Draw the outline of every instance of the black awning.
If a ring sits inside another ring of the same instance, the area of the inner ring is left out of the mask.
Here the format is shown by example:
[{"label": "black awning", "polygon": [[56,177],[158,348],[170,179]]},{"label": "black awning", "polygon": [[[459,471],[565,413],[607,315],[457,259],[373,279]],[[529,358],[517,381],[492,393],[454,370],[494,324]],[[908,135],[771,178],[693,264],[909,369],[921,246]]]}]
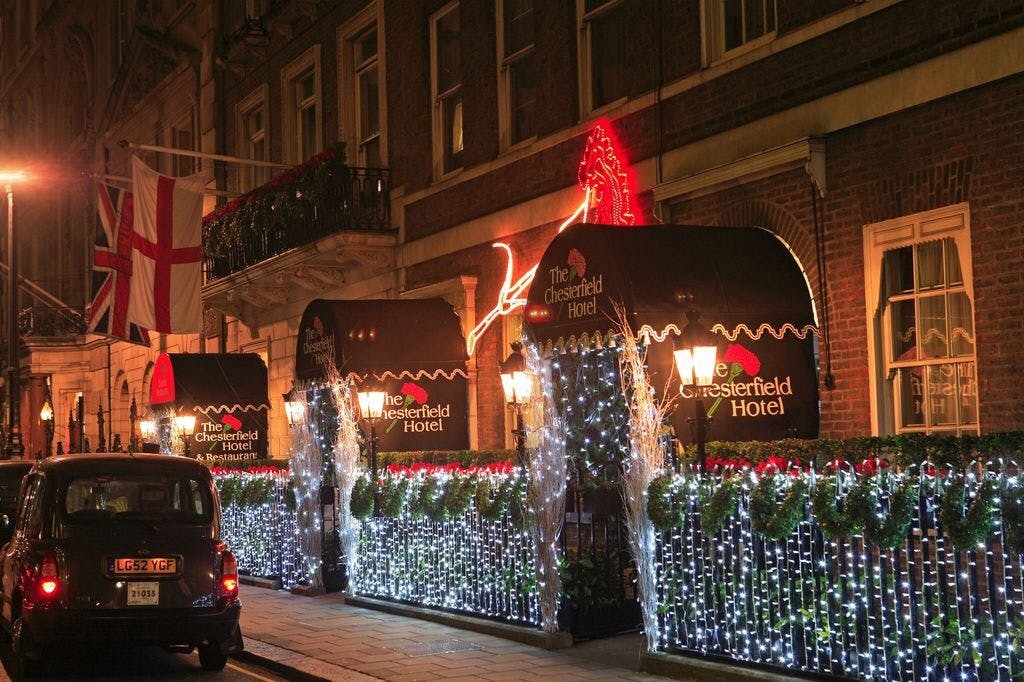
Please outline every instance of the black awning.
[{"label": "black awning", "polygon": [[671,225],[632,227],[577,224],[558,234],[545,251],[529,294],[525,317],[537,341],[545,347],[591,343],[597,337],[605,337],[616,328],[613,302],[623,303],[635,330],[659,340],[667,333],[676,333],[685,323],[683,309],[676,297],[678,293],[691,294],[705,326],[730,339],[739,334],[758,338],[767,331],[776,335],[789,330],[804,338],[813,328],[814,321],[807,281],[789,249],[773,233],[755,227],[702,227]]},{"label": "black awning", "polygon": [[[700,323],[720,339],[714,384],[706,389],[708,415],[713,418],[712,438],[719,440],[768,440],[786,437],[818,437],[819,409],[814,349],[814,316],[807,282],[790,249],[773,234],[760,228],[667,226],[626,227],[578,224],[557,235],[544,253],[528,297],[525,318],[534,340],[548,350],[593,346],[615,334],[618,325],[613,303],[622,303],[632,328],[648,345],[647,363],[654,386],[679,388],[672,357],[673,339],[686,326],[685,306],[678,301],[677,294],[693,294],[692,307],[701,313]],[[677,437],[688,441],[688,419],[695,417],[695,400],[682,400],[670,418]],[[692,389],[685,389],[683,397],[696,397]]]},{"label": "black awning", "polygon": [[314,300],[307,307],[302,316],[298,331],[296,358],[296,377],[300,380],[318,380],[325,376],[323,357],[331,357],[339,374],[364,379],[371,376],[382,381],[386,379],[406,379],[466,377],[467,351],[458,316],[450,304],[439,298],[404,300]]},{"label": "black awning", "polygon": [[267,368],[259,354],[247,353],[200,354],[184,353],[163,353],[158,357],[154,367],[151,385],[150,402],[153,406],[167,405],[190,410],[195,407],[219,409],[223,411],[269,409]]},{"label": "black awning", "polygon": [[268,369],[259,355],[250,353],[197,354],[163,353],[158,356],[153,372],[150,391],[150,402],[154,414],[168,418],[175,415],[194,415],[196,419],[194,433],[187,437],[190,455],[201,460],[222,461],[260,460],[267,457],[268,397]]}]

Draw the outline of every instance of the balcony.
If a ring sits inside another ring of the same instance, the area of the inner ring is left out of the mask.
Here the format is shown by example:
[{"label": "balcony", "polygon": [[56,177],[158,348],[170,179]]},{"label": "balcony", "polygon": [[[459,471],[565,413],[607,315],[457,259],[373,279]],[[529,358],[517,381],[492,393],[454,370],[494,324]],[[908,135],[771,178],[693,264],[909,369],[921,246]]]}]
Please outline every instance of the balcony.
[{"label": "balcony", "polygon": [[18,330],[21,337],[34,337],[63,338],[74,337],[85,333],[86,325],[86,319],[85,310],[35,304],[21,309],[18,314]]},{"label": "balcony", "polygon": [[205,274],[204,302],[255,327],[279,315],[281,306],[293,302],[304,303],[312,293],[320,294],[354,280],[379,274],[391,268],[398,233],[390,221],[389,172],[384,168],[352,168],[343,163],[343,146],[337,146],[294,168],[272,178],[267,184],[224,205],[204,219],[202,248]]}]

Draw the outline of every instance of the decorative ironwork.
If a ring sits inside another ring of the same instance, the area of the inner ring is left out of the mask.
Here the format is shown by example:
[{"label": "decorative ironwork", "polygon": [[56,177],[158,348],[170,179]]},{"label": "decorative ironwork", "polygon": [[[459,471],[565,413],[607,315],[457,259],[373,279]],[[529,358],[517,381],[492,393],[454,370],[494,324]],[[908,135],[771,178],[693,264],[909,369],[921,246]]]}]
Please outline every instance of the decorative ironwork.
[{"label": "decorative ironwork", "polygon": [[265,185],[223,206],[204,220],[203,241],[204,266],[208,282],[231,275],[291,249],[308,244],[340,231],[389,231],[393,229],[390,221],[389,170],[381,168],[355,168],[344,165],[342,148],[336,146],[300,166],[274,177]]},{"label": "decorative ironwork", "polygon": [[23,337],[35,336],[40,337],[51,337],[74,336],[85,333],[86,321],[84,310],[62,307],[34,304],[19,311],[18,320],[19,334]]}]

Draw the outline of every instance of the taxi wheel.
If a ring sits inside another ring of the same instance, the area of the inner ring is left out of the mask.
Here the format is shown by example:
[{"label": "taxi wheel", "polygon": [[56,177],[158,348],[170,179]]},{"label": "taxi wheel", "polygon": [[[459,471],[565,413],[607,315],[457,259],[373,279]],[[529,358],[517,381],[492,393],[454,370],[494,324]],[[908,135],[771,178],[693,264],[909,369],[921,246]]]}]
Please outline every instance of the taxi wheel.
[{"label": "taxi wheel", "polygon": [[210,671],[222,671],[226,665],[228,659],[228,655],[222,652],[218,642],[199,645],[198,652],[200,663],[203,670]]},{"label": "taxi wheel", "polygon": [[23,619],[19,617],[14,624],[12,634],[12,645],[15,655],[15,662],[17,670],[17,677],[25,678],[36,677],[41,673],[41,661],[31,658],[27,655],[32,646],[31,641],[31,635],[24,623]]}]

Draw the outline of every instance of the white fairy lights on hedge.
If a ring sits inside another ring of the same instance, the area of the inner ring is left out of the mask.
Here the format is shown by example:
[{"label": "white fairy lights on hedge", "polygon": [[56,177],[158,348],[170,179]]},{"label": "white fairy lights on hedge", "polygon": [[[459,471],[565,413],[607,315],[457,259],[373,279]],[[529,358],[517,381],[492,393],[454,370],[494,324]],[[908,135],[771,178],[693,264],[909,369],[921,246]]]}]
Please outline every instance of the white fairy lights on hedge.
[{"label": "white fairy lights on hedge", "polygon": [[[701,527],[714,521],[713,494],[725,480],[721,474],[674,475],[665,486],[651,489],[672,529],[656,534],[658,649],[727,656],[740,660],[807,671],[878,680],[1012,680],[1024,673],[1024,655],[1014,647],[1024,633],[1024,580],[1018,546],[1024,537],[1024,506],[1013,468],[991,463],[983,480],[977,473],[937,475],[928,465],[918,473],[780,473],[779,507],[785,507],[785,489],[806,482],[813,500],[819,487],[826,486],[820,500],[797,510],[801,519],[793,532],[778,540],[764,536],[750,510],[756,487],[767,473],[736,474],[738,511],[726,515],[718,532],[706,537]],[[845,537],[838,533],[851,514],[876,525]],[[909,514],[902,517],[897,500],[907,483],[914,492]],[[967,491],[962,505],[954,496],[962,480]],[[842,499],[842,512],[824,503],[829,497]]]},{"label": "white fairy lights on hedge", "polygon": [[[465,510],[453,517],[436,520],[414,515],[410,507],[411,495],[402,501],[397,517],[377,515],[363,519],[360,540],[360,559],[350,578],[352,590],[357,594],[472,614],[532,626],[540,625],[537,585],[536,549],[530,532],[523,523],[517,523],[508,509],[495,521],[486,520],[472,499]],[[447,487],[459,481],[464,474],[437,473],[415,475],[411,487],[420,488],[432,477],[438,485],[437,499],[431,507],[442,506]],[[512,478],[524,476],[520,469],[510,473],[479,474],[489,478],[493,489],[497,489]]]},{"label": "white fairy lights on hedge", "polygon": [[288,492],[288,471],[247,472],[233,471],[222,473],[214,471],[214,480],[222,497],[221,524],[221,535],[229,544],[238,560],[239,570],[248,575],[280,579],[284,587],[290,587],[302,577],[298,573],[298,536],[294,503]]}]

